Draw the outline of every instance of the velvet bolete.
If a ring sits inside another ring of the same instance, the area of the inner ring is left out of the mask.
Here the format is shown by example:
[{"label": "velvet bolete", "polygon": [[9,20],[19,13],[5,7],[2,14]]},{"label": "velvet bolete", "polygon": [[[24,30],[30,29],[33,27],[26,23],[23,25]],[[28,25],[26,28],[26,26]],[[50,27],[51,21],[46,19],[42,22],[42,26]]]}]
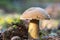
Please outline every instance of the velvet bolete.
[{"label": "velvet bolete", "polygon": [[39,7],[32,7],[28,9],[20,16],[20,19],[26,20],[26,19],[30,20],[28,31],[29,34],[32,39],[39,39],[39,20],[49,19],[50,17],[47,12],[43,9]]}]

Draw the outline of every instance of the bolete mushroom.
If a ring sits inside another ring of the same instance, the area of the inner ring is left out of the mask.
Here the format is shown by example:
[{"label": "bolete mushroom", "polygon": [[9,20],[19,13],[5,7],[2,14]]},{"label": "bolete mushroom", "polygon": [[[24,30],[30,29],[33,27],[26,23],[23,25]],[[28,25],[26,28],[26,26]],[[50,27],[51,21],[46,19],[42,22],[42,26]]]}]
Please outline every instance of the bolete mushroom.
[{"label": "bolete mushroom", "polygon": [[39,20],[47,19],[51,18],[50,17],[45,10],[39,7],[32,7],[28,9],[20,16],[20,19],[26,20],[26,19],[30,20],[28,31],[29,34],[32,39],[39,39]]}]

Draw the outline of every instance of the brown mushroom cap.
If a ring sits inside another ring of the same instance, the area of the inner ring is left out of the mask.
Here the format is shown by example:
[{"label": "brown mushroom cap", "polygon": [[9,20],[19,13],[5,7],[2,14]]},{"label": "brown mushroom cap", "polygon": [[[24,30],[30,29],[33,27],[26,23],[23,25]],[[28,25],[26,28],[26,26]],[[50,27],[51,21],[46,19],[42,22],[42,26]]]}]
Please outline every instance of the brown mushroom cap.
[{"label": "brown mushroom cap", "polygon": [[43,9],[39,7],[32,7],[28,9],[20,16],[20,20],[21,19],[25,20],[23,19],[30,19],[28,20],[35,19],[39,20],[42,19],[50,19],[50,17],[47,12]]}]

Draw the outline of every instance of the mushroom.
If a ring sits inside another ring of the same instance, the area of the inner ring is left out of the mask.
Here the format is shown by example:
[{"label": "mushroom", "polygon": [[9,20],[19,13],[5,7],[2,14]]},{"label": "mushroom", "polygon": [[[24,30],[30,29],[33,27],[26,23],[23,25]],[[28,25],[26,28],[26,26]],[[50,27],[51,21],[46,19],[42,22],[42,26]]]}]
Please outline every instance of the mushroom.
[{"label": "mushroom", "polygon": [[39,20],[48,19],[50,19],[50,17],[45,10],[39,7],[32,7],[28,9],[20,16],[20,19],[25,20],[27,19],[30,20],[28,31],[29,34],[32,39],[39,39]]}]

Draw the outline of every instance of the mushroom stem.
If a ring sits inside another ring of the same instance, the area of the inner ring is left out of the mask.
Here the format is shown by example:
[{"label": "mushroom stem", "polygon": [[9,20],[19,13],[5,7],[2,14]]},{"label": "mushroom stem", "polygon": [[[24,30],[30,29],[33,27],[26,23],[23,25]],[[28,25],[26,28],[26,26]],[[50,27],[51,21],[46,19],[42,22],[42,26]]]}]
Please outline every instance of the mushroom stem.
[{"label": "mushroom stem", "polygon": [[34,39],[39,39],[39,20],[33,19],[34,20],[30,20],[29,27],[28,31],[31,38]]}]

